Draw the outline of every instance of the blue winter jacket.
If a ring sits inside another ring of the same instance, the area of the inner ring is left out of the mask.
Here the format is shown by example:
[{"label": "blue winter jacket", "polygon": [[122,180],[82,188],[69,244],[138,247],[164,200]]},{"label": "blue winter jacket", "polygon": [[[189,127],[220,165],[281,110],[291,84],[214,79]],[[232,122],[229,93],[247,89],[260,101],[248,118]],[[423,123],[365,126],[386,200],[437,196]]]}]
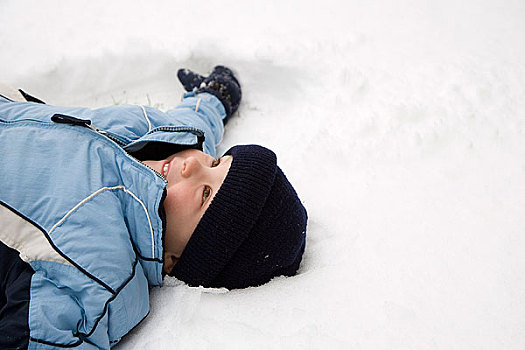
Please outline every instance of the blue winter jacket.
[{"label": "blue winter jacket", "polygon": [[215,157],[215,147],[222,137],[224,108],[214,96],[207,94],[194,96],[190,92],[178,107],[165,113],[153,108],[138,106],[114,106],[97,109],[58,107],[44,104],[11,102],[0,97],[0,240],[6,245],[19,251],[20,257],[34,268],[30,290],[29,323],[30,335],[29,349],[72,348],[105,349],[116,343],[149,313],[148,286],[162,286],[163,244],[163,202],[166,184],[165,178],[132,156],[154,142],[161,149],[175,146],[201,147]]}]

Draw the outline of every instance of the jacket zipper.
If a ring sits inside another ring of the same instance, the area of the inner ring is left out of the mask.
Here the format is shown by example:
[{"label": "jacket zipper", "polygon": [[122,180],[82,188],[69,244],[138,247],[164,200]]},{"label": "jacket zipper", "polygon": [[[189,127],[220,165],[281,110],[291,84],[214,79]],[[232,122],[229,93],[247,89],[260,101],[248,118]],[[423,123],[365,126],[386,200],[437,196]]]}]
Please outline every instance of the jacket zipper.
[{"label": "jacket zipper", "polygon": [[203,137],[204,133],[199,129],[194,127],[184,126],[177,126],[169,127],[165,126],[163,127],[159,127],[152,130],[145,134],[147,135],[152,134],[159,131],[174,132],[188,131],[193,133],[199,137]]},{"label": "jacket zipper", "polygon": [[135,160],[139,162],[143,165],[150,169],[151,170],[162,179],[163,179],[166,184],[168,183],[168,182],[165,176],[160,173],[148,165],[141,161],[136,158],[130,154],[126,152],[127,154]]}]

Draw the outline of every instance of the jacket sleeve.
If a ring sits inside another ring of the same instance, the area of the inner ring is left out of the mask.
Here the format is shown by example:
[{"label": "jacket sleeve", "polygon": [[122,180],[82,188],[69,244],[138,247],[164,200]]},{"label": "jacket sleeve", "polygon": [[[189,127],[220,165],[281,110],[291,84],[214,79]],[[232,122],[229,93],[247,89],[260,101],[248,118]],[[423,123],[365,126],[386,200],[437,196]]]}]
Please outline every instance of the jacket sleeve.
[{"label": "jacket sleeve", "polygon": [[[136,105],[122,105],[110,106],[94,109],[79,107],[63,107],[33,103],[19,102],[0,103],[1,120],[9,121],[32,120],[51,123],[51,117],[56,114],[61,114],[84,120],[89,120],[92,126],[106,133],[123,147],[142,142],[156,141],[186,145],[194,145],[197,141],[197,137],[204,133],[203,150],[215,157],[215,148],[222,139],[224,128],[222,120],[226,117],[224,108],[219,100],[213,95],[206,93],[195,95],[191,92],[186,94],[184,98],[178,106],[166,112],[151,107]],[[189,134],[194,134],[193,138],[183,133]]]},{"label": "jacket sleeve", "polygon": [[205,138],[203,150],[210,155],[215,156],[215,148],[222,140],[224,129],[223,120],[226,116],[224,108],[220,101],[213,95],[206,93],[195,95],[191,92],[186,94],[184,100],[174,109],[167,112],[171,119],[176,120],[183,125],[192,126],[204,131]]},{"label": "jacket sleeve", "polygon": [[[29,320],[31,332],[29,349],[51,349],[62,348],[85,349],[108,349],[115,344],[145,318],[149,312],[148,285],[142,270],[138,264],[134,278],[128,281],[117,294],[112,295],[107,293],[91,283],[85,283],[81,286],[74,282],[68,288],[57,287],[54,281],[50,281],[41,274],[36,274],[33,278],[33,290],[41,294],[39,299],[44,301],[30,307],[40,309],[33,313],[39,317]],[[76,279],[69,274],[68,279]]]},{"label": "jacket sleeve", "polygon": [[[54,266],[47,266],[45,273],[36,270],[32,280],[30,315],[35,315],[39,317],[29,317],[30,340],[28,349],[53,349],[66,347],[76,349],[110,349],[110,341],[108,327],[108,314],[104,309],[105,300],[109,300],[109,293],[105,293],[79,274],[75,275],[60,272],[70,267],[54,263],[42,262],[37,262],[33,264],[45,264]],[[90,309],[98,308],[100,317],[96,319],[89,315]],[[67,277],[70,281],[66,284],[62,279]],[[56,277],[51,275],[59,276],[58,279],[48,277]],[[86,296],[81,298],[82,294]]]},{"label": "jacket sleeve", "polygon": [[191,92],[186,94],[178,106],[166,112],[151,107],[128,105],[110,106],[93,110],[91,115],[82,115],[77,117],[90,119],[96,127],[109,133],[121,141],[124,148],[129,148],[141,143],[153,141],[191,145],[197,142],[197,136],[190,140],[181,133],[185,132],[199,136],[204,135],[203,151],[215,157],[217,144],[222,140],[224,129],[223,120],[226,116],[224,108],[220,101],[213,95],[206,93],[195,95]]}]

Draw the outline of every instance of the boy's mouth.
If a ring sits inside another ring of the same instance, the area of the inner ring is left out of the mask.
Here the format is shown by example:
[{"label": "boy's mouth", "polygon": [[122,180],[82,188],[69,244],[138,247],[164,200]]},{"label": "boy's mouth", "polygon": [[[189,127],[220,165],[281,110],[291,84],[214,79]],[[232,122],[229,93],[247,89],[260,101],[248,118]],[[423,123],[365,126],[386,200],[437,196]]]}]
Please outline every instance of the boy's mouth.
[{"label": "boy's mouth", "polygon": [[165,163],[162,169],[162,174],[164,177],[168,177],[167,176],[169,172],[169,168],[170,162],[166,162],[168,163]]}]

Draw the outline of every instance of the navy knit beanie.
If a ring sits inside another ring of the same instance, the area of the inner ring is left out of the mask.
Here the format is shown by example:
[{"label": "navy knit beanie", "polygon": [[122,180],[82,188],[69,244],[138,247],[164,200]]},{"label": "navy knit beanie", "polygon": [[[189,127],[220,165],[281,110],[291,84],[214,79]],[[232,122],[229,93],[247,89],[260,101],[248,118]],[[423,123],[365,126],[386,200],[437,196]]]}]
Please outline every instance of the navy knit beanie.
[{"label": "navy knit beanie", "polygon": [[290,276],[295,274],[299,266],[305,246],[307,214],[295,191],[276,163],[276,155],[268,149],[255,145],[234,146],[224,154],[232,155],[233,159],[230,169],[222,185],[192,235],[179,259],[170,274],[192,286],[242,288],[264,284],[275,276],[284,275]]}]

